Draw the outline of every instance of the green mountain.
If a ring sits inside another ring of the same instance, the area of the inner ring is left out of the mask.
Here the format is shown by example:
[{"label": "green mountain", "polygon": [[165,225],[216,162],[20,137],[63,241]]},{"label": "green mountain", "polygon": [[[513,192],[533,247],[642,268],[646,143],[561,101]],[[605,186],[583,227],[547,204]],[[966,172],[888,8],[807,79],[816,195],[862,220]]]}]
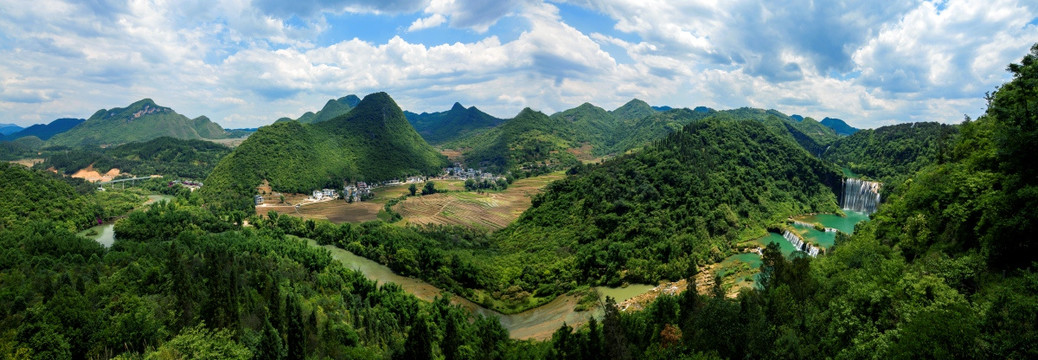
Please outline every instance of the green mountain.
[{"label": "green mountain", "polygon": [[554,276],[560,284],[572,280],[615,285],[625,282],[654,283],[663,278],[681,279],[692,261],[702,264],[722,259],[737,242],[764,235],[766,227],[794,214],[837,211],[834,189],[838,189],[841,177],[837,169],[810,155],[784,134],[777,133],[758,121],[720,114],[709,119],[697,121],[637,152],[576,171],[577,175],[553,183],[514,224],[498,233],[502,253],[520,257],[519,263],[560,275]]},{"label": "green mountain", "polygon": [[121,172],[141,176],[157,174],[165,176],[198,179],[204,179],[222,158],[232,151],[226,146],[203,140],[186,140],[167,137],[161,137],[144,142],[133,142],[103,149],[93,147],[71,151],[52,151],[42,164],[36,166],[45,169],[52,168],[67,175],[92,165],[95,170],[104,173],[113,168],[119,168]]},{"label": "green mountain", "polygon": [[819,123],[834,130],[837,134],[845,136],[855,134],[859,129],[852,127],[842,120],[841,119],[833,118],[826,117]]},{"label": "green mountain", "polygon": [[418,114],[406,111],[404,113],[408,121],[427,142],[436,145],[480,133],[503,123],[505,120],[494,117],[481,111],[475,107],[464,108],[460,103],[455,103],[451,109],[445,112],[425,113]]},{"label": "green mountain", "polygon": [[515,117],[506,121],[497,127],[466,140],[466,144],[471,149],[464,152],[465,161],[469,166],[486,168],[493,172],[501,172],[517,169],[536,173],[570,166],[579,163],[574,155],[565,150],[581,146],[576,140],[576,131],[565,119],[549,117],[541,112],[526,108]]},{"label": "green mountain", "polygon": [[56,135],[47,142],[51,145],[62,145],[66,146],[116,144],[145,141],[164,136],[186,139],[215,139],[224,137],[226,133],[221,127],[204,116],[192,119],[179,114],[167,107],[158,106],[150,99],[142,99],[125,108],[114,108],[110,110],[99,110],[84,122],[65,132]]},{"label": "green mountain", "polygon": [[[678,131],[686,125],[694,121],[702,119],[715,113],[711,111],[703,112],[683,108],[660,112],[650,112],[647,116],[636,119],[628,117],[626,119],[620,118],[622,125],[618,126],[617,131],[614,135],[614,142],[606,151],[612,153],[621,153],[644,146],[655,140],[660,139],[671,133]],[[644,113],[644,109],[633,111],[627,107],[636,101],[633,101],[624,106],[633,117],[637,114]],[[638,100],[640,104],[648,105]],[[617,110],[612,113],[617,114]]]},{"label": "green mountain", "polygon": [[276,122],[292,121],[294,120],[303,123],[313,123],[326,121],[348,113],[352,108],[356,107],[360,100],[356,95],[351,94],[337,99],[329,99],[321,110],[317,112],[306,112],[297,119],[292,119],[287,117],[279,118]]},{"label": "green mountain", "polygon": [[654,110],[650,105],[643,101],[638,99],[632,99],[632,100],[618,108],[610,112],[618,121],[629,124],[631,122],[639,120],[657,113],[658,111]]},{"label": "green mountain", "polygon": [[30,136],[34,136],[42,140],[47,140],[56,135],[67,131],[86,121],[83,119],[61,118],[63,119],[57,119],[47,124],[35,124],[19,131],[0,138],[0,139],[9,141]]},{"label": "green mountain", "polygon": [[398,178],[409,175],[438,173],[446,164],[446,159],[424,141],[406,120],[402,111],[387,93],[375,93],[367,96],[348,113],[327,121],[310,124],[298,122],[281,122],[260,128],[219,163],[205,182],[202,195],[209,202],[232,208],[249,207],[256,187],[266,179],[275,191],[301,193],[324,187],[340,188],[344,180],[378,181]]},{"label": "green mountain", "polygon": [[618,134],[620,122],[612,113],[589,103],[585,103],[577,107],[550,116],[565,121],[572,127],[575,141],[581,144],[590,144],[594,154],[605,154],[612,148],[618,137],[622,137],[625,134]]},{"label": "green mountain", "polygon": [[949,155],[949,142],[955,138],[959,131],[957,126],[930,122],[928,123],[908,123],[882,127],[875,129],[865,129],[835,141],[823,154],[823,158],[847,168],[852,172],[893,184],[897,183],[894,179],[905,178],[927,166],[937,163]]}]

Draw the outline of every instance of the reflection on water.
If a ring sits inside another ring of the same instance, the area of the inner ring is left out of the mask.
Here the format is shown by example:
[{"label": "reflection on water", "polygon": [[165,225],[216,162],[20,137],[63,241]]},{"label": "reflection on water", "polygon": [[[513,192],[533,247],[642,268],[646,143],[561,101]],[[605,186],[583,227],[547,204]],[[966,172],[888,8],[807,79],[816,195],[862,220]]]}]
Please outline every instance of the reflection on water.
[{"label": "reflection on water", "polygon": [[113,224],[104,224],[98,226],[92,227],[77,234],[79,235],[94,240],[101,244],[106,248],[111,247],[115,239],[114,228]]}]

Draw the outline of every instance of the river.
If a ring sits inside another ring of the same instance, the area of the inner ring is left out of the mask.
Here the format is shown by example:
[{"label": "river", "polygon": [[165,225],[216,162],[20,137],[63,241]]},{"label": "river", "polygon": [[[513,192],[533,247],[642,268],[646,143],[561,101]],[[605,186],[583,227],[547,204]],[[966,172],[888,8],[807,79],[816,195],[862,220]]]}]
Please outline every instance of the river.
[{"label": "river", "polygon": [[[459,296],[452,296],[452,302],[474,313],[499,319],[503,327],[509,330],[511,337],[517,339],[547,339],[564,323],[576,327],[588,321],[590,316],[602,317],[603,311],[600,307],[593,310],[580,312],[575,310],[578,301],[578,297],[563,295],[544,305],[516,314],[504,314],[486,308]],[[313,246],[320,246],[330,251],[333,257],[349,268],[358,270],[368,278],[382,284],[389,282],[398,284],[407,292],[423,300],[430,301],[441,294],[441,289],[418,279],[398,275],[386,266],[332,245],[319,245],[313,240],[306,240]],[[653,289],[652,285],[630,285],[624,288],[612,288],[600,287],[596,288],[602,296],[610,296],[616,298],[617,303]]]}]

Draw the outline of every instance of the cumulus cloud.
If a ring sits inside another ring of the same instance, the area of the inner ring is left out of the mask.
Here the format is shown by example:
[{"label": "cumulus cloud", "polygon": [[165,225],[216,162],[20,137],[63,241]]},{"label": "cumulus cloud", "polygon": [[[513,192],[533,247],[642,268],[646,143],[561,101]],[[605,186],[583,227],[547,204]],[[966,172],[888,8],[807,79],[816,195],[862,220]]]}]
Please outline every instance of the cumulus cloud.
[{"label": "cumulus cloud", "polygon": [[[755,106],[816,117],[835,116],[862,127],[917,120],[959,121],[962,113],[977,114],[984,110],[982,95],[1007,79],[1004,66],[1019,59],[1038,35],[1035,6],[1020,0],[923,2],[898,1],[827,3],[799,0],[781,3],[753,1],[582,0],[564,4],[534,0],[406,0],[386,2],[347,0],[277,2],[268,0],[186,0],[173,3],[154,0],[109,0],[86,2],[42,0],[30,2],[0,2],[0,115],[13,120],[39,122],[67,116],[86,117],[99,108],[121,106],[147,96],[190,116],[206,115],[228,127],[252,127],[317,109],[329,98],[387,90],[406,110],[442,111],[456,101],[477,106],[498,116],[512,116],[526,105],[550,113],[588,102],[612,109],[635,97],[660,105],[728,107]],[[342,13],[374,14],[399,23],[394,33],[377,39],[336,29],[329,20]],[[612,25],[589,32],[558,7],[584,6]],[[466,40],[428,38],[458,32],[465,32]],[[425,29],[444,26],[454,30],[420,33]]]}]

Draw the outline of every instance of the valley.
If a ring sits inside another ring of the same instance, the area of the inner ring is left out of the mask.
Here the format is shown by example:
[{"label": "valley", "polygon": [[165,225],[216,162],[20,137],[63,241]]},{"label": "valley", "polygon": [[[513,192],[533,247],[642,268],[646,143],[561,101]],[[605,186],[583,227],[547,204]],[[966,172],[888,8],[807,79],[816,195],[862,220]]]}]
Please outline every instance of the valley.
[{"label": "valley", "polygon": [[47,140],[31,136],[5,142],[0,174],[0,304],[0,356],[29,358],[190,357],[169,348],[185,342],[214,342],[260,358],[583,358],[601,349],[611,352],[596,358],[1030,358],[1036,351],[1033,237],[1038,219],[1038,175],[1029,160],[1038,136],[1031,107],[1038,79],[1038,44],[1022,62],[1008,67],[1014,78],[990,94],[986,115],[957,124],[916,123],[857,130],[838,118],[815,119],[768,109],[651,106],[637,98],[612,111],[587,103],[550,115],[527,107],[508,120],[457,103],[446,112],[406,113],[387,92],[330,99],[322,109],[260,127],[231,147],[204,140],[214,137],[231,144],[230,134],[204,116],[191,120],[148,99],[96,114]]}]

